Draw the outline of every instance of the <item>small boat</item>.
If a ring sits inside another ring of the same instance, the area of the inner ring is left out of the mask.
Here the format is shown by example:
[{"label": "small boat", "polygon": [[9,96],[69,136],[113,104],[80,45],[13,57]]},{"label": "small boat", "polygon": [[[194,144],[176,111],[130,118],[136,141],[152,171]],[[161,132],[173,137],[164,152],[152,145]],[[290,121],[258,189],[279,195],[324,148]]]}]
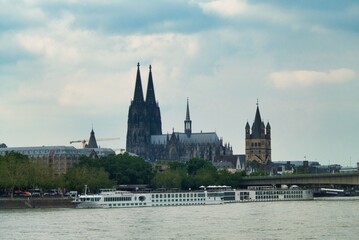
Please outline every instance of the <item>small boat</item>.
[{"label": "small boat", "polygon": [[330,197],[345,196],[346,194],[344,190],[342,189],[326,188],[321,188],[316,192],[314,193],[314,197]]}]

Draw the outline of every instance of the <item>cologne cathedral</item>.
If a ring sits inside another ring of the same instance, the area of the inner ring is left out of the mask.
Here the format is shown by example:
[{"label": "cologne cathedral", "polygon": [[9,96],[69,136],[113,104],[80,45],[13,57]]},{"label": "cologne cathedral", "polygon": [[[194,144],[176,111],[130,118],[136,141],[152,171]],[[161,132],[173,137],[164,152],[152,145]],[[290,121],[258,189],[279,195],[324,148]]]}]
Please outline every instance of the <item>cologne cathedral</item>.
[{"label": "cologne cathedral", "polygon": [[146,98],[144,98],[141,79],[140,66],[138,63],[134,95],[129,108],[128,117],[128,123],[126,145],[126,151],[141,156],[150,161],[166,160],[173,161],[185,161],[196,157],[209,160],[213,162],[216,157],[220,156],[233,155],[232,147],[228,144],[223,144],[223,140],[219,138],[215,132],[208,132],[192,133],[192,122],[190,118],[189,103],[187,99],[186,115],[184,122],[184,132],[176,132],[174,131],[170,134],[162,134],[161,114],[158,102],[156,101],[151,66],[149,68],[149,74],[147,87]]}]

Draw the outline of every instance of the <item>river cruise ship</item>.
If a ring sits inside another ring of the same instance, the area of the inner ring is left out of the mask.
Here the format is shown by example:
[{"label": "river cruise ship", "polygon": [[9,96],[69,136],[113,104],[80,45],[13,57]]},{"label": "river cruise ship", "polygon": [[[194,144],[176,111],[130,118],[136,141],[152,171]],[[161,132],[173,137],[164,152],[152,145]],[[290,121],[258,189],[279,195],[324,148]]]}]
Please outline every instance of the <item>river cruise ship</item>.
[{"label": "river cruise ship", "polygon": [[252,187],[248,187],[248,189],[232,190],[228,190],[224,191],[224,203],[245,202],[254,202],[275,201],[292,201],[309,200],[313,200],[313,191],[308,189],[302,189],[297,186],[293,186],[289,188],[276,188],[269,186],[256,186]]},{"label": "river cruise ship", "polygon": [[169,192],[165,191],[157,192],[137,192],[119,191],[112,189],[103,189],[99,194],[89,195],[79,195],[73,202],[76,204],[77,208],[115,208],[138,207],[147,207],[170,206],[199,205],[204,205],[223,204],[224,202],[223,198],[224,192],[222,191],[184,191],[186,192],[181,191]]},{"label": "river cruise ship", "polygon": [[113,189],[104,189],[98,194],[87,194],[78,196],[73,202],[75,203],[77,208],[118,208],[141,207],[179,206],[194,205],[209,205],[229,203],[242,202],[282,201],[305,200],[313,200],[313,194],[311,190],[305,190],[294,187],[287,189],[278,189],[271,187],[252,187],[245,189],[235,190],[228,186],[209,186],[207,187],[201,186],[199,191],[166,191],[138,192],[120,191]]}]

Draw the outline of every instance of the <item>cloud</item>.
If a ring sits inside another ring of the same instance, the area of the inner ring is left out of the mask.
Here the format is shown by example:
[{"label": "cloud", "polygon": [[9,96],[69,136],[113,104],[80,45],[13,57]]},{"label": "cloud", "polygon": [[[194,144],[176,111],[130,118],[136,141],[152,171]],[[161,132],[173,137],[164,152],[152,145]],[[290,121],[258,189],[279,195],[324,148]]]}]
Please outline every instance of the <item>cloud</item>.
[{"label": "cloud", "polygon": [[294,87],[308,87],[319,84],[339,84],[354,79],[356,76],[356,72],[350,69],[342,68],[338,69],[331,70],[327,72],[311,71],[306,70],[290,71],[278,72],[274,72],[270,74],[270,79],[274,84],[276,88],[284,89]]},{"label": "cloud", "polygon": [[229,17],[234,16],[245,13],[250,9],[245,1],[231,0],[221,1],[223,0],[213,0],[215,1],[203,2],[198,3],[199,6],[204,12],[209,14],[212,13],[225,17]]}]

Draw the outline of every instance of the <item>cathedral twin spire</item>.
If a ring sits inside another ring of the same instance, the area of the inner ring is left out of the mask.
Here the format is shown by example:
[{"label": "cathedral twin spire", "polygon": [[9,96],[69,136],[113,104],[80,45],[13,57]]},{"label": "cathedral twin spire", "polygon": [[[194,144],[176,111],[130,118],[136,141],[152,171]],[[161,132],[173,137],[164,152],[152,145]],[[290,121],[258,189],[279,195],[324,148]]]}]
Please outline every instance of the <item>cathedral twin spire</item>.
[{"label": "cathedral twin spire", "polygon": [[[144,98],[143,94],[141,77],[140,70],[140,65],[138,62],[137,66],[137,70],[136,81],[134,96],[134,103],[144,103]],[[150,64],[149,69],[149,75],[147,88],[146,99],[146,103],[150,105],[156,105],[156,102],[154,88],[152,76],[152,68]]]}]

